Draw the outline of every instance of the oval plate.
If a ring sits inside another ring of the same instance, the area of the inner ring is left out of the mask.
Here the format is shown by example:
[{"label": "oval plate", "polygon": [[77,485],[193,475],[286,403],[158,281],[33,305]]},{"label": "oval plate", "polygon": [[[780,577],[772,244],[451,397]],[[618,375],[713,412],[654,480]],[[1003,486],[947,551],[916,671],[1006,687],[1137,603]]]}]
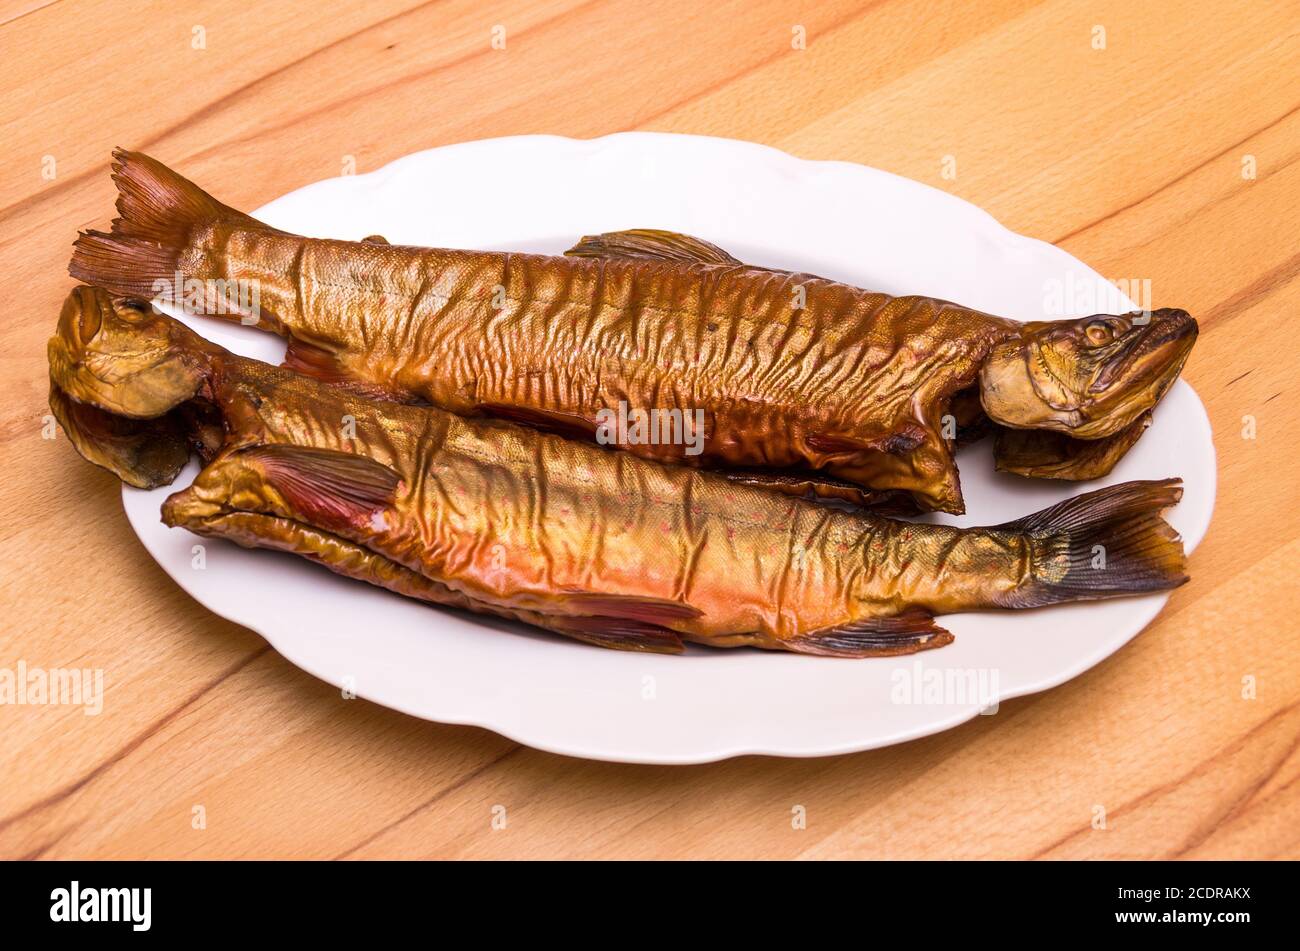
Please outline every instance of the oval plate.
[{"label": "oval plate", "polygon": [[[818,756],[880,747],[954,727],[1003,699],[1048,689],[1090,668],[1134,637],[1165,605],[1163,594],[1021,612],[952,615],[941,620],[957,637],[954,645],[912,657],[851,661],[748,650],[689,649],[685,657],[650,656],[596,649],[516,626],[436,609],[339,577],[292,556],[247,550],[162,526],[160,502],[194,478],[193,462],[173,486],[151,491],[123,490],[130,522],[151,555],[192,596],[212,611],[256,631],[299,668],[370,700],[427,720],[478,725],[539,749],[588,758],[647,763],[697,763],[743,754]],[[254,213],[269,224],[305,235],[356,240],[376,232],[400,244],[560,253],[582,235],[639,226],[698,234],[752,263],[808,271],[892,294],[924,293],[1023,321],[1135,309],[1093,271],[1056,247],[1009,232],[982,210],[946,193],[878,170],[847,163],[805,161],[761,145],[704,137],[629,132],[590,141],[531,135],[474,142],[412,154],[373,173],[324,181],[290,193]],[[1193,389],[1180,380],[1157,409],[1153,426],[1104,483],[1181,475],[1187,491],[1169,517],[1191,550],[1208,527],[1215,491],[1215,459],[1208,418]],[[972,525],[1004,522],[1080,492],[1077,484],[1026,481],[993,473],[988,441],[961,453],[960,464],[969,515],[945,521]],[[249,328],[185,316],[201,334],[239,353],[279,363],[284,342]]]}]

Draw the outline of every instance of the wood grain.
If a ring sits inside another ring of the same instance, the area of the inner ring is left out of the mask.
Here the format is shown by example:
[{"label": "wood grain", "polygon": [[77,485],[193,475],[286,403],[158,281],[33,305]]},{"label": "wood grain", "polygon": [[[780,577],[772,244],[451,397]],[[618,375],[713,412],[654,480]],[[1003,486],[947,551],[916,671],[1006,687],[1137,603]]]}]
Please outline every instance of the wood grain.
[{"label": "wood grain", "polygon": [[[0,857],[244,856],[1300,857],[1300,598],[1294,577],[1300,546],[1296,339],[1300,334],[1300,87],[1300,7],[1293,3],[892,0],[845,2],[596,3],[565,0],[405,2],[86,3],[15,0],[1,4],[0,270],[11,292],[0,349],[0,436],[3,440],[0,664],[105,669],[104,713],[90,717],[74,706],[0,706]],[[587,137],[632,128],[754,139],[804,157],[859,161],[947,189],[987,209],[1011,228],[1061,245],[1111,278],[1151,279],[1155,305],[1191,309],[1203,333],[1185,374],[1210,409],[1221,469],[1216,519],[1191,564],[1193,580],[1139,639],[1082,677],[938,736],[870,753],[804,762],[753,757],[688,769],[594,764],[532,751],[480,729],[431,724],[352,700],[289,665],[253,633],[210,615],[182,593],[144,553],[125,521],[112,477],[79,461],[63,437],[45,439],[45,341],[70,282],[64,271],[75,231],[107,222],[113,194],[105,163],[114,144],[150,150],[239,207],[254,207],[304,183],[339,174],[348,155],[362,172],[416,150],[467,139],[540,132]],[[506,50],[491,49],[490,29],[506,26]],[[492,828],[493,806],[507,807],[507,828]],[[793,806],[806,808],[807,828],[792,829]],[[806,28],[807,49],[792,49],[794,26]],[[204,807],[207,828],[193,829],[194,806]]]}]

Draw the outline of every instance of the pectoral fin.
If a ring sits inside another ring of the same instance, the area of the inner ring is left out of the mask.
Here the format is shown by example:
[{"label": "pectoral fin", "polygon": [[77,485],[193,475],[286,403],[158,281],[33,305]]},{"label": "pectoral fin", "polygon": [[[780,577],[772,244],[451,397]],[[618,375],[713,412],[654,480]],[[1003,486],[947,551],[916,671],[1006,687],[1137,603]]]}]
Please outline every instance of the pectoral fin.
[{"label": "pectoral fin", "polygon": [[605,648],[654,653],[682,654],[683,644],[679,635],[670,629],[633,620],[600,616],[586,616],[558,617],[550,616],[545,622],[547,627],[559,633]]},{"label": "pectoral fin", "polygon": [[255,465],[267,481],[302,520],[325,527],[367,524],[376,511],[392,504],[402,484],[401,476],[391,468],[365,456],[321,448],[270,444],[253,447],[239,453],[240,460]]},{"label": "pectoral fin", "polygon": [[908,493],[893,490],[875,491],[850,481],[836,478],[817,471],[785,470],[719,469],[716,473],[733,482],[761,487],[792,496],[816,500],[834,500],[865,508],[870,508],[880,514],[916,515],[920,511]]},{"label": "pectoral fin", "polygon": [[703,612],[689,604],[680,601],[650,597],[582,592],[572,592],[564,595],[563,600],[567,613],[615,617],[655,624],[664,625],[677,621],[699,618]]},{"label": "pectoral fin", "polygon": [[632,229],[582,237],[577,244],[565,252],[566,256],[620,258],[639,258],[713,265],[743,265],[739,260],[714,244],[692,236],[658,229]]}]

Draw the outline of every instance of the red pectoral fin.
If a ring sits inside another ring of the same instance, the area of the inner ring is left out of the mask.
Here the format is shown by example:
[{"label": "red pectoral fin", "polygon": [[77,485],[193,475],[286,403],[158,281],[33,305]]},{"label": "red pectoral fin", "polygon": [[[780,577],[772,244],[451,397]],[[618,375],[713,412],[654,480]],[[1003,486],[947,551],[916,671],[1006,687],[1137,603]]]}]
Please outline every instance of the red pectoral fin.
[{"label": "red pectoral fin", "polygon": [[674,600],[639,596],[612,595],[599,593],[577,592],[564,594],[563,601],[567,613],[624,618],[653,624],[666,625],[676,621],[688,620],[700,617],[703,612],[688,603]]},{"label": "red pectoral fin", "polygon": [[325,382],[339,382],[347,379],[346,374],[337,361],[335,354],[323,347],[290,336],[282,366],[303,374]]},{"label": "red pectoral fin", "polygon": [[683,649],[682,641],[677,633],[667,628],[634,620],[601,616],[562,616],[549,621],[553,629],[579,640],[606,648],[655,653],[681,653]]},{"label": "red pectoral fin", "polygon": [[375,512],[393,503],[402,483],[400,475],[390,468],[365,456],[325,449],[287,445],[262,445],[241,452],[241,459],[252,462],[261,469],[266,480],[303,521],[323,527],[366,525]]}]

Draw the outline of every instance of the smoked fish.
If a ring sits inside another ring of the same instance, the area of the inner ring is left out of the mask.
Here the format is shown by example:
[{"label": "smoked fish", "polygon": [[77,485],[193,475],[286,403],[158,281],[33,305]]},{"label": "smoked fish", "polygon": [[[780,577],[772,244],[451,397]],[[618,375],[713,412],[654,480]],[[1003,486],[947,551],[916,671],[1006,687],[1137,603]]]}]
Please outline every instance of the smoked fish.
[{"label": "smoked fish", "polygon": [[[1196,322],[1180,309],[1026,325],[927,297],[891,297],[820,278],[746,265],[719,248],[689,236],[642,230],[587,237],[565,256],[395,247],[376,236],[360,242],[305,238],[274,229],[216,200],[145,154],[116,151],[119,214],[110,233],[87,231],[76,241],[71,275],[128,297],[160,299],[255,325],[288,338],[287,366],[367,395],[430,403],[462,415],[494,416],[600,442],[664,462],[731,469],[735,478],[794,494],[813,494],[904,511],[964,511],[953,447],[961,436],[995,428],[998,468],[1027,475],[1080,479],[1104,476],[1147,426],[1151,409],[1176,378],[1196,337]],[[669,414],[647,428],[643,417],[612,432],[608,421],[619,412]]]},{"label": "smoked fish", "polygon": [[78,238],[69,271],[76,278],[125,296],[165,301],[276,332],[289,340],[285,366],[367,395],[429,403],[462,415],[500,417],[678,464],[734,470],[733,477],[793,494],[815,494],[898,511],[965,511],[953,448],[964,437],[996,429],[998,468],[1027,475],[1079,480],[1103,476],[1145,429],[1151,409],[1177,377],[1196,337],[1197,324],[1184,310],[1023,324],[927,297],[892,297],[817,277],[750,266],[696,237],[644,230],[587,237],[565,256],[391,246],[378,236],[360,242],[307,238],[280,231],[222,204],[148,155],[116,151],[117,217],[110,233],[87,231]]},{"label": "smoked fish", "polygon": [[503,421],[459,416],[432,406],[367,399],[305,375],[231,354],[146,304],[126,301],[101,288],[77,287],[67,298],[48,348],[52,411],[80,453],[135,487],[169,484],[195,451],[205,464],[191,486],[168,497],[161,511],[165,523],[252,547],[292,552],[340,573],[427,602],[512,618],[588,643],[631,650],[678,653],[686,641],[721,647],[748,646],[842,657],[902,654],[945,645],[953,637],[933,620],[937,614],[989,608],[1015,609],[1169,589],[1186,581],[1181,540],[1159,513],[1181,497],[1178,480],[1126,483],[1091,492],[1004,525],[968,529],[901,522],[863,509],[844,510],[738,483],[708,470],[659,463]]}]

